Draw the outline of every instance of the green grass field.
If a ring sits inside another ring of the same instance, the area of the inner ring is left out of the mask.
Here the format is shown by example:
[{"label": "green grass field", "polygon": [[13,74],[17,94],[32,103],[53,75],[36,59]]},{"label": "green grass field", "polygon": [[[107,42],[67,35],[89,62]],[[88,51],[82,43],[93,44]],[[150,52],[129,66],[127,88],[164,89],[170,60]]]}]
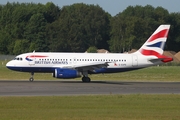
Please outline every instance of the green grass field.
[{"label": "green grass field", "polygon": [[[3,120],[52,120],[180,120],[180,95],[176,94],[160,95],[133,94],[131,95],[98,95],[76,96],[28,96],[20,97],[22,96],[12,97],[0,96],[0,119]],[[94,80],[133,81],[176,81],[176,82],[180,81],[180,67],[176,66],[162,66],[158,67],[157,66],[129,72],[112,74],[104,74],[90,75],[91,79]],[[0,65],[0,80],[26,80],[30,77],[30,73],[25,73],[17,72],[9,70],[5,67],[5,63]],[[56,80],[58,79],[52,78],[51,74],[37,73],[39,74],[35,74],[35,80]],[[74,80],[81,80],[78,78]]]},{"label": "green grass field", "polygon": [[62,120],[163,120],[180,120],[180,95],[141,95],[137,94],[135,95],[104,95],[82,96],[62,96],[40,97],[0,97],[0,119],[3,120]]}]

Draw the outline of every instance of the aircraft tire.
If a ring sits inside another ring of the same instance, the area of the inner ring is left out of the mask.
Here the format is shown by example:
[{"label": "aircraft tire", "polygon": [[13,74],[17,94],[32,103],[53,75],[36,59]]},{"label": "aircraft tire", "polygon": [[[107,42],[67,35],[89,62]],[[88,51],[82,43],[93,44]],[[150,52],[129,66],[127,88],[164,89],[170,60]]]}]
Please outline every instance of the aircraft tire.
[{"label": "aircraft tire", "polygon": [[86,83],[91,81],[92,80],[88,77],[82,77],[82,82],[86,82]]},{"label": "aircraft tire", "polygon": [[28,79],[30,80],[28,81],[33,82],[34,80],[34,78],[32,77]]}]

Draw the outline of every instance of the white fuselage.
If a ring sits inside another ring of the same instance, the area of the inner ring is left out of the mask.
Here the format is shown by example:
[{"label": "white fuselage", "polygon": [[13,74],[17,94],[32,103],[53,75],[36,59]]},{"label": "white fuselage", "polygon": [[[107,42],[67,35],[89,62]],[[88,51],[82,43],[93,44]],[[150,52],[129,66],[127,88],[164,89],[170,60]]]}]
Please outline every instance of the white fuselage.
[{"label": "white fuselage", "polygon": [[8,63],[7,62],[7,67],[13,70],[15,70],[25,72],[54,72],[55,67],[56,68],[77,68],[83,66],[87,67],[90,66],[94,65],[94,63],[106,63],[108,64],[106,68],[105,69],[101,71],[101,68],[96,68],[94,69],[94,73],[102,73],[121,72],[136,69],[142,68],[161,63],[161,60],[156,63],[154,63],[150,62],[148,58],[154,58],[154,56],[144,56],[136,54],[125,54],[105,53],[53,53],[37,52],[35,53],[28,53],[22,54],[18,56],[13,60]]}]

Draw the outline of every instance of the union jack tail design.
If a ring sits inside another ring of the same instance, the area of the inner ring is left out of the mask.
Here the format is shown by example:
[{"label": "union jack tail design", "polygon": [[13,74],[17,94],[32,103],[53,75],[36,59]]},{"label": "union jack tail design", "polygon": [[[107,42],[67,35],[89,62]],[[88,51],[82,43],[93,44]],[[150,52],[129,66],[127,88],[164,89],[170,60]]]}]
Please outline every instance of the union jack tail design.
[{"label": "union jack tail design", "polygon": [[168,34],[170,27],[170,25],[160,25],[157,29],[149,38],[138,51],[139,52],[143,55],[146,56],[156,56],[159,60],[160,58],[163,62],[167,62],[172,61],[172,58],[167,57],[163,55],[163,51],[165,44],[165,43],[167,39]]}]

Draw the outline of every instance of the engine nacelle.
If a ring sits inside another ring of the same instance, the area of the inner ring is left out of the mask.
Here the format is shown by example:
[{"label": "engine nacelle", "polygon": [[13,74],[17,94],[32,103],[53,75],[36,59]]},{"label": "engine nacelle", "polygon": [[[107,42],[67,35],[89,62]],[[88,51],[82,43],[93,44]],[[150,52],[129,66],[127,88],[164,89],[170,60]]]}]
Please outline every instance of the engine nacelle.
[{"label": "engine nacelle", "polygon": [[58,78],[66,78],[64,79],[72,78],[81,77],[81,72],[77,71],[78,70],[68,69],[64,69],[59,68],[55,69],[55,70],[53,74],[53,77]]}]

